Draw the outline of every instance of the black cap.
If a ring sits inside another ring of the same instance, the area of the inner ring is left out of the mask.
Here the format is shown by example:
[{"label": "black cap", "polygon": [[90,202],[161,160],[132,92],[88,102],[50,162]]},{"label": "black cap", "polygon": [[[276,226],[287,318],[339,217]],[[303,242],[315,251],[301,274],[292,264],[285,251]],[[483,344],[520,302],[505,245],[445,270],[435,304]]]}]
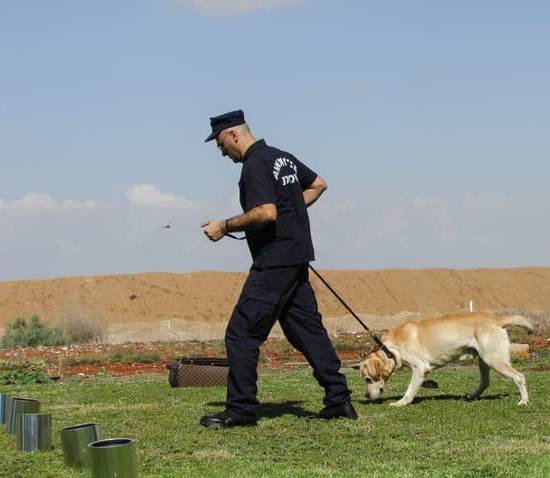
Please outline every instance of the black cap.
[{"label": "black cap", "polygon": [[242,110],[236,110],[214,117],[210,117],[210,122],[212,129],[212,133],[206,138],[205,142],[211,141],[217,137],[219,133],[225,129],[235,126],[237,126],[245,123],[244,114]]}]

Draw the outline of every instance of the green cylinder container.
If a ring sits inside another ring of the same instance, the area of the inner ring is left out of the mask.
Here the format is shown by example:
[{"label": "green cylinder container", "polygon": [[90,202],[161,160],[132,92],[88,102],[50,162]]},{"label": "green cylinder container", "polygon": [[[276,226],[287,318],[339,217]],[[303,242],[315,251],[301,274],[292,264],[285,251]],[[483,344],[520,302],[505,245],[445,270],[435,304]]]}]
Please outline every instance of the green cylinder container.
[{"label": "green cylinder container", "polygon": [[40,401],[26,398],[12,397],[7,422],[6,432],[9,434],[16,434],[16,428],[18,425],[18,421],[17,417],[24,413],[38,413],[40,410]]},{"label": "green cylinder container", "polygon": [[9,397],[5,394],[4,393],[0,393],[0,424],[5,424],[6,422],[6,411],[7,401]]},{"label": "green cylinder container", "polygon": [[16,438],[17,450],[31,452],[36,450],[49,451],[52,449],[52,423],[50,414],[20,414],[18,419]]},{"label": "green cylinder container", "polygon": [[136,450],[133,440],[126,438],[116,438],[97,441],[88,445],[90,456],[91,478],[137,478],[138,474]]},{"label": "green cylinder container", "polygon": [[7,396],[6,395],[5,402],[5,407],[3,413],[4,419],[4,423],[6,426],[6,434],[7,432],[7,427],[11,410],[12,403],[13,401],[13,397]]},{"label": "green cylinder container", "polygon": [[82,468],[90,466],[89,459],[89,453],[88,444],[100,440],[100,431],[98,425],[94,423],[84,423],[65,427],[60,431],[64,460],[66,465],[75,468]]}]

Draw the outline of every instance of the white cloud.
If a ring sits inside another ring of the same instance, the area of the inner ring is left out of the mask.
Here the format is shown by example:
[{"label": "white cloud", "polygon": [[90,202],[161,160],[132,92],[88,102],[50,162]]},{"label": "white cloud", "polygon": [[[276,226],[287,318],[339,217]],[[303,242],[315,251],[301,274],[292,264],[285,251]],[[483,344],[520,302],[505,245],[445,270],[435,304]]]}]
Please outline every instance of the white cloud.
[{"label": "white cloud", "polygon": [[85,209],[93,209],[97,208],[97,204],[93,201],[89,200],[83,201],[69,200],[59,201],[47,194],[37,193],[32,192],[27,194],[21,198],[9,201],[0,200],[0,212],[3,212],[17,215],[30,214],[57,213],[73,211]]},{"label": "white cloud", "polygon": [[291,7],[302,4],[305,0],[176,0],[181,4],[192,8],[202,13],[209,15],[221,15],[246,13],[263,9],[283,7]]},{"label": "white cloud", "polygon": [[134,205],[140,207],[157,207],[164,208],[187,209],[194,209],[198,207],[196,203],[173,193],[166,193],[159,190],[154,186],[149,184],[138,184],[127,189],[125,193],[128,200]]}]

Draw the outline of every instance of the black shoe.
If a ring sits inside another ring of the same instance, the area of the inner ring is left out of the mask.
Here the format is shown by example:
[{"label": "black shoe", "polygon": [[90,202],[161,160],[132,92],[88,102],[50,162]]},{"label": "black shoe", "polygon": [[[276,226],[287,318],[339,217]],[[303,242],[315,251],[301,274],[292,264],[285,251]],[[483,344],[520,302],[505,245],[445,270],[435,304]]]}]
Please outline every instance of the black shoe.
[{"label": "black shoe", "polygon": [[206,427],[222,428],[226,428],[240,426],[253,426],[257,424],[257,417],[250,415],[242,415],[236,412],[227,409],[222,412],[213,415],[203,416],[200,420],[200,424]]},{"label": "black shoe", "polygon": [[341,404],[332,406],[328,406],[322,409],[315,418],[327,419],[342,418],[346,418],[354,420],[358,420],[358,415],[351,402],[352,401],[346,401]]}]

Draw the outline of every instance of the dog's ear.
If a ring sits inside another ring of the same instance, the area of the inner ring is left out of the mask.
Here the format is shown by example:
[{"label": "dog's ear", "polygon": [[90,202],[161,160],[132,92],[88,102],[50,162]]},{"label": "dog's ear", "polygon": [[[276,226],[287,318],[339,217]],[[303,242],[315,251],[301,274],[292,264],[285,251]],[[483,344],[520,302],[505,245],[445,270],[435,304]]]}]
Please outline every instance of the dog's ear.
[{"label": "dog's ear", "polygon": [[386,381],[390,377],[393,372],[394,368],[388,360],[383,360],[378,356],[375,362],[375,366],[377,378]]},{"label": "dog's ear", "polygon": [[384,380],[384,381],[388,380],[390,376],[391,376],[395,369],[395,363],[386,358],[386,356],[384,353],[384,358],[377,356],[378,358],[376,365],[378,376]]},{"label": "dog's ear", "polygon": [[384,374],[384,367],[382,361],[379,359],[377,359],[374,363],[375,372],[376,374],[376,378],[383,378]]}]

